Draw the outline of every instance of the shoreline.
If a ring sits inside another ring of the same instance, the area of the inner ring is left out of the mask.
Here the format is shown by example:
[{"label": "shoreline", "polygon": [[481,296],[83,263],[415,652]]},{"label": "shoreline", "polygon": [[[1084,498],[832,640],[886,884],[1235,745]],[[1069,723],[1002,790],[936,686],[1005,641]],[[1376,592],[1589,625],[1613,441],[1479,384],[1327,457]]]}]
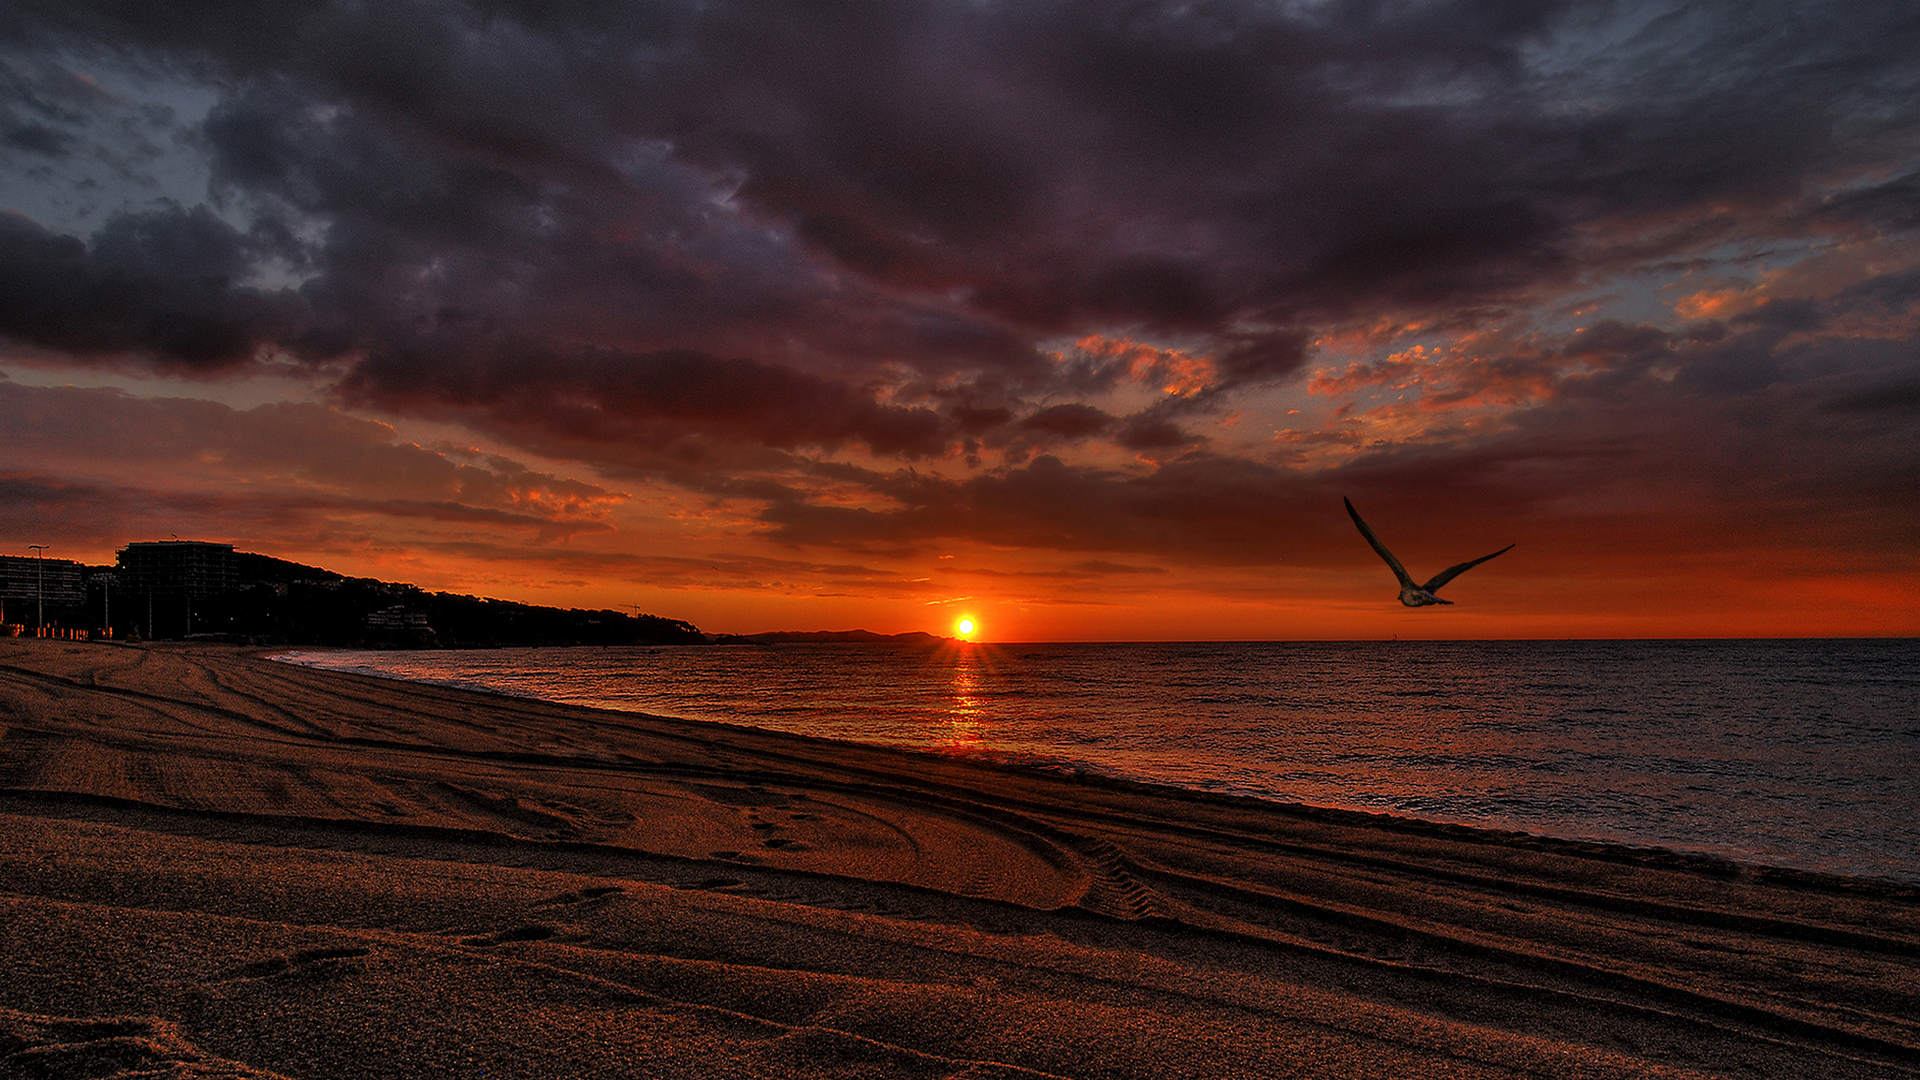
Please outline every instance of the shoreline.
[{"label": "shoreline", "polygon": [[[1354,807],[1338,807],[1250,794],[1210,790],[1120,776],[1084,763],[1035,757],[1030,763],[1003,756],[945,753],[935,750],[814,735],[721,719],[693,718],[576,704],[497,688],[408,678],[369,671],[323,668],[283,659],[286,653],[276,649],[238,647],[260,659],[335,674],[549,704],[596,713],[725,728],[825,744],[855,746],[878,751],[957,762],[977,768],[1057,777],[1065,782],[1106,785],[1174,801],[1250,803],[1310,819],[1351,826],[1393,829],[1421,835],[1477,838],[1487,843],[1536,847],[1545,851],[1636,865],[1664,866],[1722,878],[1804,883],[1811,887],[1841,889],[1920,901],[1920,882],[1887,876],[1841,874],[1681,848],[1565,836],[1465,822],[1453,822]],[[329,651],[327,647],[303,647],[296,651]]]},{"label": "shoreline", "polygon": [[271,661],[265,648],[91,645],[0,643],[0,881],[0,1047],[55,1054],[79,1021],[143,1017],[147,1053],[285,1076],[626,1075],[1141,1076],[1162,1075],[1914,1076],[1920,1040],[1920,888],[1693,856],[1012,766],[757,729],[602,710]]},{"label": "shoreline", "polygon": [[329,666],[324,659],[292,659],[369,652],[361,649],[312,647],[263,650],[259,655],[282,662],[408,684],[439,686],[519,699],[544,701],[637,716],[654,716],[752,731],[806,735],[826,740],[1071,777],[1093,777],[1150,788],[1228,798],[1249,798],[1265,803],[1418,823],[1437,828],[1466,828],[1542,844],[1562,844],[1575,851],[1617,849],[1633,853],[1633,859],[1684,865],[1697,861],[1703,868],[1725,863],[1723,877],[1755,872],[1777,876],[1874,882],[1896,889],[1920,889],[1920,864],[1909,861],[1826,858],[1802,836],[1785,848],[1743,843],[1737,834],[1695,833],[1685,837],[1673,829],[1620,827],[1619,823],[1571,814],[1538,814],[1476,815],[1467,807],[1430,806],[1440,817],[1394,805],[1394,798],[1354,798],[1352,792],[1317,790],[1302,792],[1265,790],[1259,782],[1207,785],[1132,767],[1122,753],[1117,761],[1077,756],[1065,745],[1027,750],[951,749],[930,741],[867,739],[841,731],[815,735],[804,730],[809,724],[768,719],[726,708],[706,713],[654,713],[640,707],[586,701],[572,702],[513,686],[489,685],[483,677],[414,678],[373,665]]}]

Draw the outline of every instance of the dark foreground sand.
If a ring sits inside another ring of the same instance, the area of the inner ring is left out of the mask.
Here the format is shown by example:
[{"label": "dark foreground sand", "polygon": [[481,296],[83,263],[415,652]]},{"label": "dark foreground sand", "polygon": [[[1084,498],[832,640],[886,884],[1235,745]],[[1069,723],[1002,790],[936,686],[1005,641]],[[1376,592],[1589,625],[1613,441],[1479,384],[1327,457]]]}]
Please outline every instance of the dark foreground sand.
[{"label": "dark foreground sand", "polygon": [[9,1077],[1151,1077],[1876,1077],[1920,1075],[1920,898],[1913,889],[991,768],[867,748],[320,673],[218,648],[129,647],[0,640],[0,1076]]}]

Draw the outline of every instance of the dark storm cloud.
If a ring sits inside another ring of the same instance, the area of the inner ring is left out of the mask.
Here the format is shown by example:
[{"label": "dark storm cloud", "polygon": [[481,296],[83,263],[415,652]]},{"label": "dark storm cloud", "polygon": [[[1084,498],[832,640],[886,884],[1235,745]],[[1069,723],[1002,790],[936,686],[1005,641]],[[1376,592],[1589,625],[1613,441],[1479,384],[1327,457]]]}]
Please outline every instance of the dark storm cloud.
[{"label": "dark storm cloud", "polygon": [[716,430],[729,438],[784,449],[806,446],[836,447],[855,440],[882,454],[918,457],[943,452],[949,437],[947,421],[929,409],[884,405],[836,381],[748,359],[723,359],[688,350],[637,353],[603,350],[548,351],[540,343],[514,339],[450,338],[435,352],[459,355],[458,364],[397,350],[378,353],[357,368],[344,387],[349,395],[394,404],[479,410],[507,425],[560,429],[577,441],[668,447],[681,438]]},{"label": "dark storm cloud", "polygon": [[250,271],[253,252],[249,239],[202,207],[191,211],[175,207],[148,214],[118,216],[94,236],[90,247],[73,238],[48,231],[18,214],[0,214],[0,335],[82,356],[136,351],[149,354],[162,364],[199,368],[229,367],[251,360],[262,345],[274,340],[297,321],[300,304],[292,295],[247,287],[236,280]]},{"label": "dark storm cloud", "polygon": [[1114,419],[1099,409],[1081,403],[1069,403],[1049,407],[1038,411],[1023,419],[1019,425],[1022,429],[1070,438],[1082,438],[1108,430]]},{"label": "dark storm cloud", "polygon": [[1174,421],[1148,412],[1130,418],[1122,425],[1117,437],[1119,444],[1130,449],[1142,451],[1163,451],[1187,447],[1204,440],[1184,430]]},{"label": "dark storm cloud", "polygon": [[[523,205],[543,183],[616,194],[632,181],[621,160],[635,140],[664,140],[679,159],[738,179],[736,195],[845,268],[894,285],[973,289],[983,311],[1055,330],[1111,320],[1167,329],[1225,330],[1232,316],[1394,298],[1445,300],[1502,290],[1568,259],[1567,227],[1592,214],[1793,192],[1811,167],[1871,152],[1871,138],[1912,123],[1886,102],[1913,82],[1901,45],[1916,33],[1908,6],[1888,2],[1782,17],[1767,5],[1698,6],[1643,22],[1639,34],[1555,68],[1551,59],[1588,36],[1636,29],[1612,4],[1342,3],[1307,5],[885,0],[862,4],[276,5],[271,18],[248,6],[61,5],[44,23],[96,39],[143,44],[186,62],[210,62],[246,82],[228,110],[273,85],[309,105],[348,109],[415,151],[408,160],[343,160],[368,183],[434,167],[456,195],[463,170],[513,178],[529,189],[474,192]],[[271,182],[272,170],[239,166],[246,151],[228,139],[229,180]],[[295,133],[251,127],[245,137],[262,147]],[[1873,125],[1841,113],[1871,98]]]},{"label": "dark storm cloud", "polygon": [[68,154],[73,138],[69,135],[40,123],[28,123],[8,131],[0,140],[6,146],[52,157],[60,157]]},{"label": "dark storm cloud", "polygon": [[97,84],[58,65],[36,63],[26,59],[9,57],[10,62],[0,65],[0,121],[12,129],[4,140],[7,144],[41,153],[60,155],[73,142],[73,131],[105,115],[111,99]]},{"label": "dark storm cloud", "polygon": [[[1920,129],[1920,13],[1904,0],[1837,5],[1334,0],[1296,4],[1122,0],[777,2],[169,4],[24,0],[0,18],[0,40],[17,52],[121,64],[221,91],[197,132],[221,212],[174,209],[118,218],[85,243],[16,217],[0,224],[0,334],[77,355],[125,353],[198,368],[233,366],[276,345],[311,361],[345,358],[350,401],[469,422],[522,443],[625,469],[681,461],[688,484],[724,488],[726,453],[858,446],[908,459],[1097,438],[1168,459],[1144,480],[1037,459],[955,490],[986,533],[1098,551],[1189,528],[1197,551],[1255,551],[1227,515],[1272,525],[1261,495],[1285,505],[1291,483],[1265,467],[1197,454],[1196,415],[1305,370],[1322,330],[1392,319],[1466,329],[1599,277],[1727,244],[1839,231],[1870,238],[1913,226],[1911,140]],[[1855,353],[1793,351],[1832,312],[1790,302],[1692,328],[1597,324],[1553,359],[1596,358],[1592,382],[1561,386],[1564,403],[1642,393],[1751,401]],[[952,527],[941,502],[871,516],[789,500],[776,484],[769,523],[796,543],[847,535],[906,542]],[[1177,400],[1122,418],[1080,399],[1165,370],[1175,354],[1204,360]],[[37,90],[10,114],[20,154],[57,153],[84,113]],[[1083,336],[1162,349],[1158,367],[1047,353]],[[1051,533],[1023,497],[1036,513],[1081,506],[1090,525]],[[1904,311],[1907,282],[1883,280],[1870,300]],[[1177,514],[1177,481],[1192,483],[1192,516]]]}]

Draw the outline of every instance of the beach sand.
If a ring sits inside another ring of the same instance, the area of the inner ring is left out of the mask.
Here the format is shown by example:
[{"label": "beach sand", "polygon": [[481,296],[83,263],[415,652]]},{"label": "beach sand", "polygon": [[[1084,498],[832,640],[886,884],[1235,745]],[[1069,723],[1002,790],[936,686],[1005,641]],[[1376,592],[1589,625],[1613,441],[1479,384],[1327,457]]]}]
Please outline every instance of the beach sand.
[{"label": "beach sand", "polygon": [[1920,1074],[1920,889],[1173,790],[322,672],[219,646],[125,646],[0,639],[0,1077],[954,1077],[1888,1077]]}]

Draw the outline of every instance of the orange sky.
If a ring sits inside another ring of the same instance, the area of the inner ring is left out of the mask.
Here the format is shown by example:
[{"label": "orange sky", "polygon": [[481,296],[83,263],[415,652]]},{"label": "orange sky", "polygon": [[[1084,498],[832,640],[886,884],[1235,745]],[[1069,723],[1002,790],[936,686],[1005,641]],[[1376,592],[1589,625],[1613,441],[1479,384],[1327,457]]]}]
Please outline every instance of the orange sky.
[{"label": "orange sky", "polygon": [[[405,421],[368,419],[316,401],[233,407],[209,400],[233,386],[124,379],[130,390],[31,385],[17,377],[0,385],[0,408],[40,428],[32,459],[42,479],[33,504],[46,516],[13,533],[20,542],[51,543],[50,555],[104,564],[130,539],[207,538],[352,574],[544,604],[630,608],[687,619],[711,632],[849,628],[953,634],[960,617],[977,621],[977,640],[1122,640],[1903,635],[1913,633],[1920,582],[1898,556],[1897,517],[1860,513],[1852,527],[1761,503],[1717,502],[1712,475],[1580,481],[1581,499],[1398,492],[1341,458],[1319,470],[1244,466],[1223,485],[1223,462],[1149,462],[1014,469],[922,463],[918,480],[961,505],[949,536],[778,537],[751,503],[606,478],[570,463],[452,451],[435,430],[405,438]],[[1340,508],[1348,492],[1417,579],[1512,543],[1515,549],[1445,586],[1456,606],[1407,610],[1396,601],[1397,585]],[[848,515],[885,518],[888,503],[851,496],[833,507]],[[1025,500],[1003,489],[1013,478],[1040,485]]]}]

